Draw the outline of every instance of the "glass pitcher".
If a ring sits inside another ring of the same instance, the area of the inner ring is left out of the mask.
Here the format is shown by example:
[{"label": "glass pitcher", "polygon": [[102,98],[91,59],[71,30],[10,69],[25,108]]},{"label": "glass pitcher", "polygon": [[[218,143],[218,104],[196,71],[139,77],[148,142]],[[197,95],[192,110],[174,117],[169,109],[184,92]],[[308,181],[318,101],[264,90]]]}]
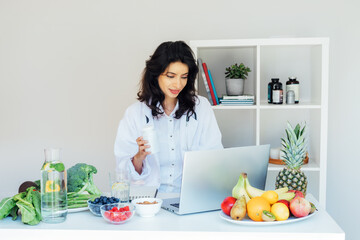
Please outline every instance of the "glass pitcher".
[{"label": "glass pitcher", "polygon": [[45,161],[41,169],[41,214],[44,222],[49,223],[59,223],[65,221],[68,212],[67,207],[67,185],[66,172],[64,164],[60,161],[60,157],[61,149],[48,148],[44,150],[45,152]]}]

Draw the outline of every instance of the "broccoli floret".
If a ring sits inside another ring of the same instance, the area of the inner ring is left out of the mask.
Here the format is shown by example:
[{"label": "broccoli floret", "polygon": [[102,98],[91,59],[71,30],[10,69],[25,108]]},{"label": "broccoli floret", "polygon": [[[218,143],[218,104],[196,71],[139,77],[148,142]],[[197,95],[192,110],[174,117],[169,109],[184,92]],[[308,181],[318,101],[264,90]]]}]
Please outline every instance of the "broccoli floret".
[{"label": "broccoli floret", "polygon": [[101,195],[101,191],[97,188],[93,181],[93,174],[97,174],[97,170],[94,166],[83,163],[79,163],[75,165],[68,169],[67,174],[67,182],[68,192],[75,192],[79,194],[84,193],[82,192],[86,191],[90,194]]}]

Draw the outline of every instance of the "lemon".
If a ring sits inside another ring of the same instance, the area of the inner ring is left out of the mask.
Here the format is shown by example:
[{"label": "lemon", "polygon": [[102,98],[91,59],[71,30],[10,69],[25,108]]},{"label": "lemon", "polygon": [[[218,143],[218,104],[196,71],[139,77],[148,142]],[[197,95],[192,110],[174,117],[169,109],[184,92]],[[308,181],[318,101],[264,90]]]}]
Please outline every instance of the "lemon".
[{"label": "lemon", "polygon": [[283,203],[276,203],[271,206],[271,213],[273,213],[274,214],[277,221],[283,221],[288,219],[290,214],[288,207]]},{"label": "lemon", "polygon": [[112,190],[118,191],[123,190],[129,189],[128,188],[128,184],[126,183],[114,183],[112,186]]},{"label": "lemon", "polygon": [[42,170],[48,171],[53,169],[50,168],[50,163],[47,163],[43,165]]},{"label": "lemon", "polygon": [[277,202],[278,200],[278,195],[275,191],[271,190],[265,192],[260,196],[266,199],[271,205]]}]

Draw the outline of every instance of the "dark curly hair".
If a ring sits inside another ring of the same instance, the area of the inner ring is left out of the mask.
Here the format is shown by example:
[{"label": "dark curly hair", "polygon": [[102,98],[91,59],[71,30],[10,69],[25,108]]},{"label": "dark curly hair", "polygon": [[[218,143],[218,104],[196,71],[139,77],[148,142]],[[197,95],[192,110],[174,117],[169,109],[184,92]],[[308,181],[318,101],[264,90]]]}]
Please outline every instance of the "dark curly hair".
[{"label": "dark curly hair", "polygon": [[196,64],[192,50],[184,41],[177,41],[175,42],[165,42],[159,45],[152,56],[146,62],[146,64],[140,84],[140,89],[137,95],[139,101],[144,102],[152,111],[152,115],[155,117],[164,113],[157,107],[158,103],[162,103],[166,97],[160,88],[158,82],[158,78],[166,69],[170,63],[177,62],[181,62],[187,65],[189,70],[188,75],[187,84],[177,97],[179,102],[179,107],[175,114],[175,118],[178,119],[186,113],[189,118],[193,114],[196,100],[195,89],[195,81],[198,71],[198,67]]}]

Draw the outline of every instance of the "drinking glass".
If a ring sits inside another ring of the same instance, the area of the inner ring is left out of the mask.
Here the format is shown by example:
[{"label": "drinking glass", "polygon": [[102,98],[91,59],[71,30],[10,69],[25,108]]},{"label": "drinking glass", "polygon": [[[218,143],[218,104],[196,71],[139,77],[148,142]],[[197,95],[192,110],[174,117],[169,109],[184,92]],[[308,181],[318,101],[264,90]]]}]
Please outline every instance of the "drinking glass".
[{"label": "drinking glass", "polygon": [[119,199],[121,203],[125,203],[129,202],[130,186],[129,173],[126,171],[118,171],[113,173],[109,173],[110,184],[111,190],[111,196],[114,197],[119,198]]}]

